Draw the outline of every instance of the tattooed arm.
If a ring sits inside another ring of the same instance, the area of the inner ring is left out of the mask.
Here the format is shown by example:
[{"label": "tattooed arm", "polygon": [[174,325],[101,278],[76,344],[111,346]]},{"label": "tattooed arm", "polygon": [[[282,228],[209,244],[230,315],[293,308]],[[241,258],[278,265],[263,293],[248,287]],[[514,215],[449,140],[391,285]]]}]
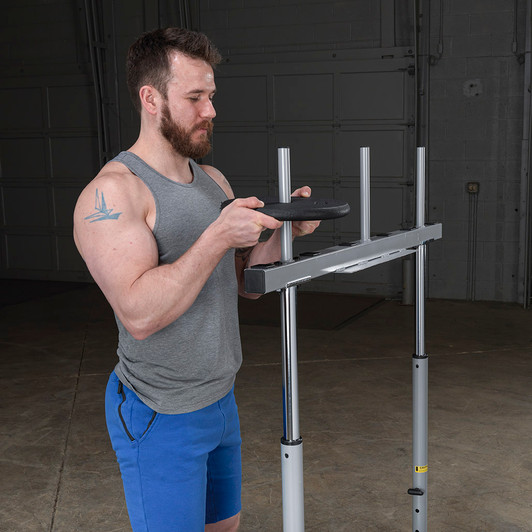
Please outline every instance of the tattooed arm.
[{"label": "tattooed arm", "polygon": [[134,338],[141,340],[172,323],[190,307],[220,260],[229,249],[255,246],[264,227],[276,228],[281,224],[272,218],[253,210],[262,204],[255,198],[239,199],[223,210],[219,217],[203,232],[195,243],[175,263],[159,265],[157,245],[152,230],[155,218],[155,208],[151,194],[142,182],[119,163],[112,162],[84,189],[76,205],[74,216],[74,236],[76,244],[92,275],[121,321]]}]

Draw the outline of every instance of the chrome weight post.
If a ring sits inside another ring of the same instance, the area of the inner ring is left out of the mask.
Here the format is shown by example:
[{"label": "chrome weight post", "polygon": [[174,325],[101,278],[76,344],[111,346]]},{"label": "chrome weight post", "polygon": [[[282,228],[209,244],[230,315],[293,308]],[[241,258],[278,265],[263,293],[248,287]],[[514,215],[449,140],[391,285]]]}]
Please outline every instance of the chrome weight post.
[{"label": "chrome weight post", "polygon": [[[416,352],[413,356],[412,366],[413,380],[413,487],[407,491],[413,497],[412,504],[412,532],[427,532],[427,509],[428,505],[427,488],[428,462],[428,357],[425,352],[425,276],[426,244],[420,244],[416,250]],[[418,147],[417,154],[416,227],[419,228],[425,226],[425,147]]]},{"label": "chrome weight post", "polygon": [[[442,224],[425,224],[425,148],[417,148],[416,224],[414,228],[371,236],[370,227],[370,156],[368,147],[362,147],[360,153],[361,191],[361,240],[352,242],[347,242],[320,251],[293,257],[292,240],[292,221],[285,221],[281,229],[281,262],[256,265],[244,271],[246,292],[262,294],[278,291],[281,295],[283,378],[283,408],[284,430],[281,442],[282,474],[283,532],[304,532],[303,448],[299,425],[296,313],[296,290],[298,285],[327,274],[351,274],[416,253],[416,351],[412,358],[413,464],[412,470],[413,486],[407,491],[412,497],[412,532],[427,532],[428,417],[428,358],[425,352],[425,276],[426,244],[442,237]],[[279,148],[279,202],[285,211],[292,210],[285,205],[290,203],[290,153],[288,148]],[[349,207],[334,205],[334,217],[345,216],[349,211]],[[324,205],[329,210],[328,199],[319,204],[318,215]],[[283,220],[303,220],[294,216]]]},{"label": "chrome weight post", "polygon": [[[297,361],[296,296],[297,285],[289,285],[279,290],[281,298],[283,382],[283,411],[284,429],[281,441],[283,526],[284,532],[304,532],[304,526],[303,448],[299,425],[298,372]],[[279,181],[279,203],[291,203],[290,152],[289,148],[278,148]],[[292,237],[292,222],[285,221],[281,229],[281,263],[288,263],[293,261]]]}]

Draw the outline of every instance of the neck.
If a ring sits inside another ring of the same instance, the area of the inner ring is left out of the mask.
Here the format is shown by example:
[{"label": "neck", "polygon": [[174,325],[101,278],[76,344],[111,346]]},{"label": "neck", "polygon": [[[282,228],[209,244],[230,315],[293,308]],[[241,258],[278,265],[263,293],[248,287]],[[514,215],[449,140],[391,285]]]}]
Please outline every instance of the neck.
[{"label": "neck", "polygon": [[165,139],[158,133],[149,135],[141,129],[141,132],[135,144],[128,150],[142,159],[149,165],[167,178],[180,183],[191,183],[193,179],[193,175],[189,163],[189,158],[176,153],[166,139]]}]

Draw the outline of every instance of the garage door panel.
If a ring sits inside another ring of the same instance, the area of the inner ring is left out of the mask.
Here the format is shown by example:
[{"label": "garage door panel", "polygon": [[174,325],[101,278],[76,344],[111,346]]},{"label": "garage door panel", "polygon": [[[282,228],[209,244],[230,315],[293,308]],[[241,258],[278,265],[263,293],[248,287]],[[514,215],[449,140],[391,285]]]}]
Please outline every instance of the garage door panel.
[{"label": "garage door panel", "polygon": [[366,72],[344,73],[340,74],[339,85],[340,119],[345,120],[396,120],[400,121],[406,119],[405,108],[405,74],[402,70],[394,72]]},{"label": "garage door panel", "polygon": [[59,271],[68,271],[85,272],[87,268],[76,247],[71,236],[58,236],[56,240]]},{"label": "garage door panel", "polygon": [[54,187],[53,190],[55,210],[55,222],[56,226],[61,227],[68,228],[72,227],[72,223],[74,208],[78,198],[82,190],[82,186],[74,187],[64,186],[66,187]]},{"label": "garage door panel", "polygon": [[11,234],[6,235],[7,249],[7,269],[16,269],[32,271],[37,269],[47,271],[53,269],[53,259],[51,235],[19,234]]},{"label": "garage door panel", "polygon": [[42,129],[43,125],[43,115],[41,95],[41,89],[38,87],[12,87],[8,88],[0,89],[0,130],[17,131],[17,130],[24,131],[29,130]]},{"label": "garage door panel", "polygon": [[[394,187],[371,187],[370,194],[370,230],[371,234],[380,233],[386,233],[402,229],[403,217],[403,189]],[[346,197],[353,198],[349,200],[351,209],[349,215],[338,220],[340,231],[345,234],[350,233],[360,234],[360,188],[356,186],[353,188],[343,189],[340,195],[345,198]]]},{"label": "garage door panel", "polygon": [[296,121],[333,120],[333,106],[334,78],[332,74],[300,74],[296,75],[274,75],[274,119],[279,122]]},{"label": "garage door panel", "polygon": [[6,221],[6,225],[12,227],[46,227],[50,226],[49,202],[48,192],[46,187],[3,187],[4,207]]},{"label": "garage door panel", "polygon": [[94,95],[94,89],[90,86],[83,86],[77,85],[73,86],[48,86],[49,128],[85,129],[89,128],[96,129],[97,125],[96,120],[97,115],[95,110]]},{"label": "garage door panel", "polygon": [[[46,140],[42,138],[5,138],[0,140],[0,157],[1,179],[8,179],[17,178],[32,179],[45,178],[47,173],[46,168]],[[23,158],[19,155],[23,153]]]},{"label": "garage door panel", "polygon": [[312,132],[301,130],[294,130],[296,131],[278,133],[275,137],[276,147],[290,147],[291,175],[295,178],[303,178],[306,176],[320,176],[324,178],[331,175],[333,164],[333,131],[324,131]]},{"label": "garage door panel", "polygon": [[383,177],[402,178],[405,173],[405,131],[401,129],[391,130],[384,129],[376,130],[343,131],[339,134],[337,156],[340,176],[360,176],[360,147],[370,147],[370,161],[371,177],[376,178]]},{"label": "garage door panel", "polygon": [[214,148],[212,156],[213,164],[223,173],[229,177],[234,176],[242,176],[247,177],[251,176],[264,177],[268,177],[268,136],[266,132],[246,131],[216,131],[214,139]]},{"label": "garage door panel", "polygon": [[79,136],[81,137],[69,136],[71,137],[56,137],[50,139],[51,147],[51,163],[52,177],[56,179],[66,179],[79,181],[87,183],[91,179],[98,173],[100,164],[98,158],[98,141],[96,137]]},{"label": "garage door panel", "polygon": [[253,123],[266,121],[268,115],[267,76],[234,76],[216,78],[217,92],[214,101],[215,108],[217,112],[216,123],[233,122]]}]

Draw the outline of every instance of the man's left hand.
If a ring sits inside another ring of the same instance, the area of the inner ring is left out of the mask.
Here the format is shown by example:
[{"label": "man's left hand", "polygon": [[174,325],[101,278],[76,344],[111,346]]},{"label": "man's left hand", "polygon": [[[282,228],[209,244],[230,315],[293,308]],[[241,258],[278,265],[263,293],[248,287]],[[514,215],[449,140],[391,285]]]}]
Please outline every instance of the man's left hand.
[{"label": "man's left hand", "polygon": [[[320,224],[320,221],[293,221],[292,224],[292,233],[293,237],[297,237],[307,235],[313,233]],[[305,186],[294,191],[292,194],[293,197],[298,197],[309,198],[311,195],[311,187]]]}]

